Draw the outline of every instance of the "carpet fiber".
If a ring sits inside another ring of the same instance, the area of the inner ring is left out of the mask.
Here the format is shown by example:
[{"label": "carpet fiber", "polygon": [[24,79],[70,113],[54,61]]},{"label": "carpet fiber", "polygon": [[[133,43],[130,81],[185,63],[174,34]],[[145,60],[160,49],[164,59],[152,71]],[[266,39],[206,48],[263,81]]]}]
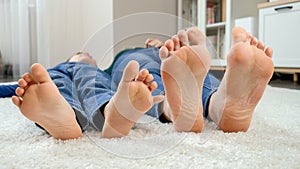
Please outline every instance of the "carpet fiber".
[{"label": "carpet fiber", "polygon": [[282,89],[268,86],[265,94],[253,114],[253,119],[249,131],[245,133],[224,133],[216,129],[216,124],[206,121],[206,127],[204,132],[200,134],[188,133],[176,133],[171,124],[162,124],[149,117],[144,117],[135,127],[131,132],[129,136],[119,139],[100,139],[100,132],[90,131],[85,132],[83,137],[79,139],[64,141],[54,139],[47,134],[21,115],[17,108],[13,106],[10,99],[0,99],[0,168],[299,168],[300,164],[300,91],[286,89]]}]

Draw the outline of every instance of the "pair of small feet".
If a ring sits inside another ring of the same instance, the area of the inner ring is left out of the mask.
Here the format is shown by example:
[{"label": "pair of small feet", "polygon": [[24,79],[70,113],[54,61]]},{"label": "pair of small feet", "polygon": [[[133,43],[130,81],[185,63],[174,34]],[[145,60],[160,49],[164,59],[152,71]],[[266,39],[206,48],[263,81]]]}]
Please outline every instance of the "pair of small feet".
[{"label": "pair of small feet", "polygon": [[[265,46],[259,42],[242,28],[234,28],[232,33],[233,41],[233,45],[228,56],[227,65],[227,70],[219,88],[211,97],[209,105],[209,117],[216,122],[223,131],[234,132],[247,130],[250,124],[252,114],[255,107],[263,94],[265,88],[273,72],[273,64],[271,58],[272,52],[270,48],[265,49]],[[166,92],[166,96],[164,102],[164,112],[166,116],[172,120],[177,131],[186,131],[201,132],[204,126],[203,121],[202,86],[210,65],[210,57],[205,45],[205,36],[200,30],[193,28],[186,31],[181,31],[171,39],[167,41],[160,51],[160,55],[162,60],[162,78]],[[50,134],[56,138],[65,139],[76,138],[82,135],[80,128],[76,121],[75,115],[71,107],[59,93],[57,88],[50,78],[46,70],[40,64],[34,64],[31,69],[31,73],[26,74],[19,81],[20,87],[16,90],[17,97],[12,98],[14,104],[18,106],[23,114],[28,118],[45,128]],[[137,63],[132,60],[127,66],[123,74],[123,77],[116,95],[110,100],[105,109],[105,122],[102,133],[102,137],[120,137],[128,134],[135,121],[155,104],[163,100],[162,96],[152,96],[151,92],[156,89],[157,84],[152,82],[153,78],[148,72],[143,71],[139,72]],[[129,111],[123,112],[130,109],[133,114],[128,114]]]},{"label": "pair of small feet", "polygon": [[[30,120],[36,123],[42,127],[51,135],[55,138],[62,139],[70,139],[82,137],[82,132],[80,127],[76,120],[75,113],[73,109],[60,93],[58,89],[50,77],[46,69],[40,64],[36,63],[31,66],[31,73],[26,73],[18,82],[19,87],[16,90],[16,96],[12,96],[13,103],[21,110],[22,114]],[[157,83],[153,81],[153,76],[146,70],[141,70],[139,73],[139,66],[137,62],[131,61],[126,67],[121,81],[119,85],[118,90],[115,95],[110,101],[105,108],[105,122],[102,133],[103,137],[109,138],[114,137],[119,137],[127,135],[134,124],[138,119],[156,103],[163,101],[164,97],[162,96],[152,96],[151,92],[157,88]],[[130,110],[125,112],[122,110]],[[130,114],[125,113],[130,112]]]}]

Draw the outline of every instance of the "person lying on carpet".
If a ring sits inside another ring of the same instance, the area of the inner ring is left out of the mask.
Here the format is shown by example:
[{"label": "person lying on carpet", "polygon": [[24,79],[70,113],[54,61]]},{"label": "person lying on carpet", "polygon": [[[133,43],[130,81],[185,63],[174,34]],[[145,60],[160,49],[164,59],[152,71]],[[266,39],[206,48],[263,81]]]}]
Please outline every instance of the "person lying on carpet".
[{"label": "person lying on carpet", "polygon": [[265,49],[265,45],[240,27],[232,29],[232,46],[227,57],[227,68],[221,83],[208,72],[210,65],[210,56],[206,46],[206,37],[198,28],[191,28],[186,31],[180,31],[170,39],[166,41],[161,48],[149,48],[124,51],[114,63],[110,75],[98,68],[95,60],[87,53],[75,55],[68,62],[60,64],[48,71],[41,65],[37,63],[31,66],[31,72],[25,74],[18,82],[19,87],[15,90],[17,95],[12,97],[13,102],[27,118],[41,126],[55,138],[60,139],[70,139],[82,137],[82,131],[91,127],[102,131],[102,138],[109,138],[126,136],[139,118],[144,114],[171,121],[178,132],[201,132],[204,127],[204,117],[213,120],[223,132],[233,132],[246,131],[249,127],[254,109],[261,98],[273,72],[274,67],[271,59],[272,53],[271,47]]},{"label": "person lying on carpet", "polygon": [[[0,98],[2,98],[11,97],[15,95],[15,90],[17,89],[18,85],[19,84],[4,84],[0,85]],[[148,38],[145,43],[146,48],[155,47],[155,48],[159,48],[164,45],[163,44],[160,40],[156,39],[154,39]],[[112,66],[111,66],[104,72],[111,73]],[[121,52],[115,57],[119,57],[123,52],[128,51],[126,50],[125,50]],[[81,54],[83,53],[79,52],[74,55],[77,55]],[[130,50],[132,49],[127,49]],[[138,49],[137,47],[136,49]]]},{"label": "person lying on carpet", "polygon": [[[11,97],[15,95],[15,91],[18,86],[18,84],[3,84],[1,85],[0,86],[0,98],[2,98]],[[164,45],[163,44],[160,40],[156,39],[154,39],[148,38],[145,43],[146,48],[155,47],[155,48],[159,48]],[[105,72],[110,73],[111,73],[112,66],[109,67],[109,68],[105,70]],[[117,58],[121,55],[122,55],[123,52],[128,51],[126,50],[123,51],[121,52],[115,57]],[[81,54],[83,53],[79,52],[74,55],[77,55]],[[130,50],[132,49],[127,49]],[[136,49],[138,49],[137,47]]]}]

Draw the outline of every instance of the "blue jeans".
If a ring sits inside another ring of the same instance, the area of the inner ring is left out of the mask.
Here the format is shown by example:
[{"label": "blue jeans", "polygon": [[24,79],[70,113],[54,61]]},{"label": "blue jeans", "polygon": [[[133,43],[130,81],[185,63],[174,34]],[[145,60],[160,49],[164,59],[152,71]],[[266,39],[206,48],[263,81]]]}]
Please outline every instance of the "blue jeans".
[{"label": "blue jeans", "polygon": [[0,85],[0,98],[9,97],[11,97],[15,95],[15,91],[18,86],[18,84],[12,84],[10,85]]},{"label": "blue jeans", "polygon": [[[127,50],[119,56],[112,66],[111,74],[105,72],[95,67],[85,63],[71,62],[62,63],[51,69],[48,69],[50,76],[63,96],[75,111],[78,122],[82,128],[84,130],[90,127],[101,131],[104,122],[103,111],[105,105],[112,97],[116,91],[119,83],[122,77],[123,71],[129,61],[136,60],[140,65],[140,69],[147,69],[153,76],[158,85],[157,89],[153,91],[153,95],[164,94],[164,88],[160,73],[160,68],[161,62],[159,56],[159,49],[155,48],[141,48],[139,49]],[[217,89],[220,83],[213,75],[208,74],[204,82],[202,99],[203,101],[204,113],[204,117],[207,117],[208,102],[210,97]],[[145,114],[158,118],[162,112],[160,112],[157,103]]]}]

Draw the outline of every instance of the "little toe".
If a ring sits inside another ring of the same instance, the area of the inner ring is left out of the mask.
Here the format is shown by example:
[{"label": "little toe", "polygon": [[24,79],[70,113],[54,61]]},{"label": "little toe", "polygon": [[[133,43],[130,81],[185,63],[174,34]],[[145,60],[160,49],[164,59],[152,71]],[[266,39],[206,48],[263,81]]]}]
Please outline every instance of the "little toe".
[{"label": "little toe", "polygon": [[153,103],[159,103],[163,101],[164,101],[164,96],[162,95],[156,95],[158,96],[153,96]]},{"label": "little toe", "polygon": [[187,31],[180,30],[177,35],[178,35],[179,40],[180,44],[180,46],[189,46],[189,43],[188,36],[186,32]]},{"label": "little toe", "polygon": [[20,108],[20,107],[22,103],[21,99],[20,98],[16,96],[12,96],[12,101],[16,106]]},{"label": "little toe", "polygon": [[268,57],[272,57],[273,53],[273,49],[271,47],[267,47],[265,51],[265,52]]},{"label": "little toe", "polygon": [[158,86],[158,85],[154,80],[153,83],[152,81],[148,87],[151,92],[155,90]]}]

